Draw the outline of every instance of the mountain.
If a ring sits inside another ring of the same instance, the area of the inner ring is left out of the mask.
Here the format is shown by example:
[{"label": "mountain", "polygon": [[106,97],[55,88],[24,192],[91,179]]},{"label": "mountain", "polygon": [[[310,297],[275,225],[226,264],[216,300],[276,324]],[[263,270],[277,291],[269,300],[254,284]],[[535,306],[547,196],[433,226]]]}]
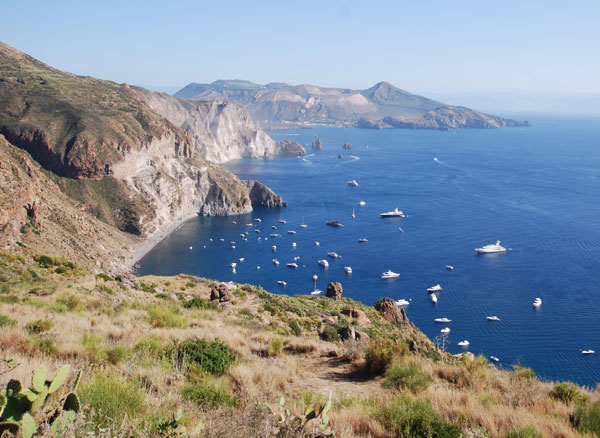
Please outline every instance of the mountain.
[{"label": "mountain", "polygon": [[356,126],[363,128],[406,128],[419,129],[496,128],[508,126],[530,126],[529,122],[522,122],[490,115],[462,107],[457,107],[416,95],[400,89],[387,82],[381,82],[365,90],[357,90],[321,87],[310,85],[302,85],[294,86],[280,83],[261,85],[247,81],[235,80],[228,81],[221,80],[208,84],[191,83],[176,93],[174,97],[205,101],[224,100],[235,102],[246,107],[254,119],[263,127],[285,127],[315,125]]},{"label": "mountain", "polygon": [[[193,133],[187,132],[153,110],[140,96],[143,92],[130,86],[59,71],[0,42],[0,133],[4,138],[2,147],[7,157],[13,157],[2,165],[28,176],[31,167],[14,158],[12,148],[23,149],[40,166],[39,191],[32,186],[27,198],[11,196],[10,183],[0,186],[1,210],[15,212],[0,223],[0,233],[26,224],[24,200],[35,201],[40,211],[53,217],[58,213],[51,208],[52,202],[46,202],[40,191],[53,187],[72,201],[69,207],[86,214],[84,223],[92,217],[122,232],[145,238],[160,236],[183,221],[196,215],[224,215],[246,213],[252,210],[251,189],[227,169],[204,158],[219,155],[209,149],[223,147],[222,135],[241,138],[253,136],[246,144],[260,151],[262,141],[272,148],[274,142],[261,131],[248,132],[249,118],[243,109],[230,116],[226,127],[218,130],[205,143],[208,149],[201,149]],[[218,111],[203,113],[205,126],[217,122]],[[15,247],[22,243],[19,236],[3,239],[5,248]],[[43,240],[49,236],[32,233],[32,244],[43,245]],[[97,244],[93,235],[82,243]],[[236,116],[243,117],[242,122],[234,120]],[[270,204],[278,202],[269,198]]]}]

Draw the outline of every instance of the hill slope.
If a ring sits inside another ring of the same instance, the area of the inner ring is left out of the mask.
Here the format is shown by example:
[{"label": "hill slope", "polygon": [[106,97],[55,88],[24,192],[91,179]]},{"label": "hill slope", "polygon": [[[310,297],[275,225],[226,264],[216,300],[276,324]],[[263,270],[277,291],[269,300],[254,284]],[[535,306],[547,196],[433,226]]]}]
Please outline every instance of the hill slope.
[{"label": "hill slope", "polygon": [[246,81],[225,81],[221,80],[208,84],[191,83],[176,93],[175,97],[199,100],[226,100],[235,102],[246,107],[254,119],[264,126],[286,127],[318,124],[372,128],[448,129],[461,128],[496,128],[508,126],[529,126],[529,122],[521,122],[481,113],[467,108],[452,106],[404,91],[386,82],[381,82],[366,90],[357,90],[319,87],[311,85],[293,86],[281,83],[261,85]]}]

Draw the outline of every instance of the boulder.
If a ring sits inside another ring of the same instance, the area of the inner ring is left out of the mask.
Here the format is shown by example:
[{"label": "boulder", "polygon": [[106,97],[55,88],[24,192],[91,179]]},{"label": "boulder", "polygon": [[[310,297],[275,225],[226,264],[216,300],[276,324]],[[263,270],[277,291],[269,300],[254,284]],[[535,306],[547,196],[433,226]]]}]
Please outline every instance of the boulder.
[{"label": "boulder", "polygon": [[352,146],[350,142],[346,142],[345,144],[344,142],[343,149],[347,150],[352,149]]},{"label": "boulder", "polygon": [[356,333],[354,327],[350,325],[347,325],[339,330],[338,333],[342,341],[351,340],[355,340],[356,338]]},{"label": "boulder", "polygon": [[323,144],[319,137],[316,135],[315,134],[312,144],[312,149],[315,150],[320,150],[323,148]]},{"label": "boulder", "polygon": [[213,287],[211,290],[210,296],[210,300],[213,301],[219,300],[219,290]]},{"label": "boulder", "polygon": [[342,310],[342,314],[346,315],[354,319],[356,319],[360,326],[370,326],[371,322],[364,311],[357,309],[353,308],[351,309],[344,309]]},{"label": "boulder", "polygon": [[374,307],[382,316],[385,319],[391,323],[398,326],[406,324],[408,321],[405,310],[398,307],[393,299],[387,298],[381,298],[374,303]]},{"label": "boulder", "polygon": [[370,342],[370,338],[368,334],[364,332],[356,330],[355,331],[355,339],[356,341],[361,343],[366,344]]},{"label": "boulder", "polygon": [[341,283],[337,282],[333,282],[328,284],[326,293],[326,297],[331,298],[335,300],[338,300],[342,298],[343,289]]}]

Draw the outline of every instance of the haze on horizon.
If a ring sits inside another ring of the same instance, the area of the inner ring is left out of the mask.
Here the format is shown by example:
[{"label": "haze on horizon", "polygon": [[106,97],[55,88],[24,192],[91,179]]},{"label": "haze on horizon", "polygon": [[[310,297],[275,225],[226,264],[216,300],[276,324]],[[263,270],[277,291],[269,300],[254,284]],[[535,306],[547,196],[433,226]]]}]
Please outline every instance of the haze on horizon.
[{"label": "haze on horizon", "polygon": [[592,113],[600,114],[600,57],[596,56],[600,42],[600,3],[586,0],[567,5],[558,1],[451,2],[435,1],[425,3],[384,1],[369,5],[358,1],[305,2],[291,5],[284,2],[200,2],[177,0],[172,2],[146,1],[117,2],[113,0],[97,3],[72,1],[40,2],[29,0],[5,0],[2,7],[4,20],[0,33],[0,40],[54,67],[78,74],[141,85],[154,90],[173,92],[192,82],[211,82],[218,79],[244,79],[259,83],[278,82],[361,89],[367,88],[380,81],[386,81],[408,91],[455,104],[470,106],[483,110],[509,110]]}]

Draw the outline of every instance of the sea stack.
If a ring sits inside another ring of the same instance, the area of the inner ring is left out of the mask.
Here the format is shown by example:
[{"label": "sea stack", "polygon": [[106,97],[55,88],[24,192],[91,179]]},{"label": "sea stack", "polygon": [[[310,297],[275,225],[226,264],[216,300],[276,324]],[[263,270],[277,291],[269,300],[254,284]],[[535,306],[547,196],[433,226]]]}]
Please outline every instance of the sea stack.
[{"label": "sea stack", "polygon": [[347,150],[352,149],[352,146],[350,142],[346,142],[343,146],[343,149]]},{"label": "sea stack", "polygon": [[317,135],[315,135],[312,144],[312,149],[315,150],[321,150],[323,147],[322,141],[320,139]]}]

